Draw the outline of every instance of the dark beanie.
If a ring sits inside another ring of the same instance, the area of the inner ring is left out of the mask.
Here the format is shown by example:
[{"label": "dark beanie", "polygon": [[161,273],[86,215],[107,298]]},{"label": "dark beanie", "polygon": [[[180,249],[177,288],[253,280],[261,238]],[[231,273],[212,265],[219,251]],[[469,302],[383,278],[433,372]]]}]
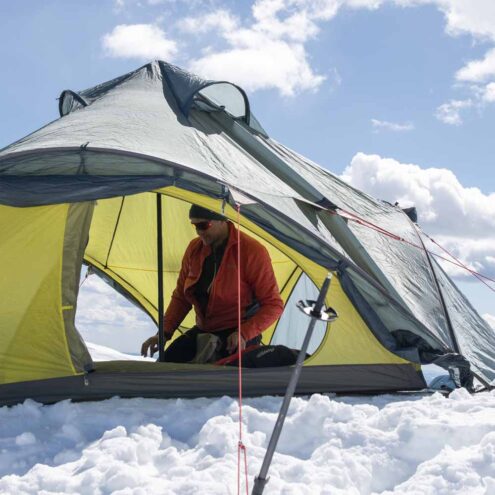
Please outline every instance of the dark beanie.
[{"label": "dark beanie", "polygon": [[193,204],[189,211],[189,218],[194,218],[212,220],[221,220],[223,221],[228,220],[223,215],[213,212],[207,209],[197,205]]}]

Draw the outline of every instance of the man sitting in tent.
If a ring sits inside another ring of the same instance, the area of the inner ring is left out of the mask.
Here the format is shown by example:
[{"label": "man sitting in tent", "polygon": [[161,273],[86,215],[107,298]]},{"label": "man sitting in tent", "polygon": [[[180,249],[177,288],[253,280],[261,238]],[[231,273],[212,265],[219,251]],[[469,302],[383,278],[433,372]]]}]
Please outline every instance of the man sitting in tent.
[{"label": "man sitting in tent", "polygon": [[[196,205],[190,207],[189,218],[199,236],[191,241],[184,254],[177,284],[164,317],[164,327],[165,341],[170,339],[193,306],[196,314],[196,325],[174,341],[165,352],[165,362],[188,362],[194,359],[198,350],[197,345],[198,335],[213,334],[220,338],[218,358],[233,354],[238,348],[242,349],[261,341],[261,333],[280,317],[283,310],[283,302],[280,295],[268,252],[259,242],[244,233],[240,233],[241,265],[240,269],[241,281],[241,342],[238,342],[238,272],[237,261],[238,233],[234,225],[223,216]],[[151,357],[158,350],[158,334],[143,342],[140,354],[146,356],[149,349]]]}]

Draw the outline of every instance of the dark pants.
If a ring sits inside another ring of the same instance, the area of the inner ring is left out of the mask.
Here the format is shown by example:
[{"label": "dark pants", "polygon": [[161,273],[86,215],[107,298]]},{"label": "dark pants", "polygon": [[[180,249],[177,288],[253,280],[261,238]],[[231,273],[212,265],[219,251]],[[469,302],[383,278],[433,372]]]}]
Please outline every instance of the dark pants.
[{"label": "dark pants", "polygon": [[[164,356],[164,362],[178,362],[182,363],[191,361],[195,356],[197,351],[196,338],[198,334],[205,333],[195,326],[173,341],[165,351]],[[220,338],[222,345],[220,349],[220,353],[219,360],[230,355],[226,350],[227,338],[233,333],[238,331],[235,329],[228,329],[213,333],[214,335]],[[252,345],[259,344],[261,341],[261,335],[250,340],[246,343],[246,347]]]}]

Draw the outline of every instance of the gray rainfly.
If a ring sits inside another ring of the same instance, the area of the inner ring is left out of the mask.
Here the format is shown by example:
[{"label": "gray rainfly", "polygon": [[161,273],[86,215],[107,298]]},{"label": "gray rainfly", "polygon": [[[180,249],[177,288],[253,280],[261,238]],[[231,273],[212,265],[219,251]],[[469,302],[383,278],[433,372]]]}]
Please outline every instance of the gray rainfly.
[{"label": "gray rainfly", "polygon": [[[268,248],[286,310],[280,319],[262,335],[264,342],[300,348],[307,324],[294,311],[298,299],[314,299],[330,271],[333,275],[326,302],[340,315],[335,321],[315,327],[296,392],[370,392],[420,389],[426,386],[419,366],[433,361],[448,369],[458,385],[471,386],[473,375],[485,386],[495,378],[495,335],[428,252],[415,222],[397,206],[372,198],[269,137],[253,115],[245,91],[230,83],[205,80],[158,60],[118,78],[83,91],[62,91],[59,102],[60,118],[0,151],[0,289],[0,404],[12,404],[30,397],[47,403],[63,399],[98,399],[112,396],[189,397],[231,394],[237,391],[236,369],[212,364],[184,364],[136,362],[93,362],[74,323],[81,267],[83,262],[157,322],[171,297],[185,248],[195,234],[186,217],[191,203],[221,212]],[[285,390],[292,367],[245,369],[245,395],[280,394]],[[193,317],[188,315],[180,330],[193,326]],[[161,232],[162,249],[157,249],[157,232]],[[163,301],[159,301],[159,287],[163,282]]]}]

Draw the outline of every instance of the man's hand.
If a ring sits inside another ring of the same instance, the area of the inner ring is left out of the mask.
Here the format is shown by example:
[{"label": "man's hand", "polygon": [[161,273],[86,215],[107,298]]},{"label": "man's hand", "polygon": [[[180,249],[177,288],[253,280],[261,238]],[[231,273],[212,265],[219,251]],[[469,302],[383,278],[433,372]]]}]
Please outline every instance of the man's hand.
[{"label": "man's hand", "polygon": [[[149,349],[150,356],[151,358],[155,354],[153,353],[158,352],[159,346],[159,340],[158,335],[155,335],[143,342],[141,349],[141,356],[146,357]],[[164,341],[166,342],[168,339],[166,335]]]},{"label": "man's hand", "polygon": [[[238,348],[238,332],[236,331],[234,332],[228,336],[226,344],[226,349],[229,354],[233,354]],[[246,345],[245,339],[241,336],[240,349],[241,351],[245,349]]]}]

